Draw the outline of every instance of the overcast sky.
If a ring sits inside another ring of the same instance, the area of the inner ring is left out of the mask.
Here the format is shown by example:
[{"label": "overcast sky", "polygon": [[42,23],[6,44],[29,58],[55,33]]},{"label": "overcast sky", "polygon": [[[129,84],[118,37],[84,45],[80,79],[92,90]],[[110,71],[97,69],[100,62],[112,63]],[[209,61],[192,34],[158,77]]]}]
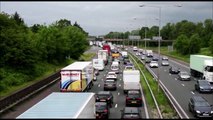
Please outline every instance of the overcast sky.
[{"label": "overcast sky", "polygon": [[[85,1],[77,2],[40,2],[42,1],[36,2],[3,2],[1,1],[0,5],[1,12],[3,11],[9,14],[13,14],[17,11],[19,15],[23,18],[25,22],[28,26],[32,26],[34,24],[44,24],[48,25],[53,23],[58,20],[63,19],[70,20],[72,25],[76,21],[83,29],[91,35],[97,36],[100,35],[104,35],[112,31],[116,31],[121,32],[138,28],[145,26],[151,27],[151,26],[155,25],[159,26],[159,11],[161,6],[161,27],[165,25],[169,22],[174,23],[178,22],[182,20],[186,20],[194,22],[202,22],[206,19],[212,19],[213,13],[213,2],[208,1],[204,2],[177,2],[142,2],[136,1],[132,2],[124,1],[118,2],[108,1],[102,2],[94,1],[83,2]],[[143,7],[139,7],[139,5],[146,5]],[[182,7],[175,7],[178,5],[182,5]]]}]

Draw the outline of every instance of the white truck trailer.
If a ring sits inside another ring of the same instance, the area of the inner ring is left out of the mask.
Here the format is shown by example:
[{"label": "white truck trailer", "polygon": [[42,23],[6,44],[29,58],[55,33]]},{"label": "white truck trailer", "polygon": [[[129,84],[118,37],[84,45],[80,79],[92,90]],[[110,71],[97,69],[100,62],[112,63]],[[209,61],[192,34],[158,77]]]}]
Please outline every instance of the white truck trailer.
[{"label": "white truck trailer", "polygon": [[103,59],[106,66],[107,63],[108,65],[108,51],[106,50],[99,50],[98,53],[98,59]]},{"label": "white truck trailer", "polygon": [[91,61],[86,61],[82,62],[75,62],[69,65],[62,69],[61,70],[60,90],[62,92],[79,92],[86,91],[91,88],[93,84],[94,74],[94,69]]},{"label": "white truck trailer", "polygon": [[123,85],[123,89],[124,93],[127,93],[129,89],[130,90],[139,90],[140,92],[140,86],[141,88],[140,83],[140,74],[139,70],[124,70],[123,73],[123,80],[124,84]]},{"label": "white truck trailer", "polygon": [[192,76],[202,78],[210,82],[211,83],[213,83],[213,57],[209,56],[201,55],[190,55],[190,72]]},{"label": "white truck trailer", "polygon": [[17,117],[17,119],[95,119],[95,97],[95,93],[89,92],[83,93],[85,92],[77,93],[72,93],[70,92],[68,93],[54,92],[52,93],[30,108]]},{"label": "white truck trailer", "polygon": [[100,71],[104,70],[105,64],[104,65],[104,60],[102,59],[94,59],[92,60],[93,62],[93,67],[98,70],[102,70]]}]

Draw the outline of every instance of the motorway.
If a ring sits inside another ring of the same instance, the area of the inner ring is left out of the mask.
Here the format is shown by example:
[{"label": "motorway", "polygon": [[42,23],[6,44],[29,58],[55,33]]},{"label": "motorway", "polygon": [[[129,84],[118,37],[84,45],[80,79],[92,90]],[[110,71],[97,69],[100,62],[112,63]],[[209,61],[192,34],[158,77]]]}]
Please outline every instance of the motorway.
[{"label": "motorway", "polygon": [[[194,117],[190,111],[189,113],[188,106],[188,102],[190,98],[191,97],[195,95],[203,96],[212,106],[213,104],[213,93],[200,93],[197,91],[195,91],[195,87],[194,86],[197,79],[192,77],[192,80],[190,81],[181,81],[177,79],[177,75],[175,74],[170,74],[169,71],[169,66],[161,66],[161,61],[159,58],[159,65],[160,67],[159,72],[159,76],[160,80],[166,87],[170,92],[179,104],[184,111],[186,115],[186,118],[194,118]],[[173,60],[169,59],[169,64],[176,67],[180,68],[180,71],[185,71],[189,73],[190,73],[190,69],[189,66],[186,66],[177,62]],[[157,79],[158,68],[151,68],[151,69],[154,73]],[[135,54],[136,53],[131,50],[129,51],[135,55]],[[154,56],[158,56],[158,54],[154,54]],[[138,55],[137,57],[140,59],[140,58]],[[145,65],[148,66],[148,64]]]},{"label": "motorway", "polygon": [[[185,117],[188,118],[194,118],[194,116],[189,112],[188,107],[188,99],[194,95],[198,95],[202,96],[207,99],[210,104],[213,104],[213,93],[211,94],[199,93],[195,91],[194,86],[196,79],[194,78],[190,81],[181,81],[177,80],[177,75],[170,75],[168,69],[170,68],[167,66],[161,66],[160,64],[160,71],[159,69],[160,76],[160,80],[166,87],[170,92],[181,107],[184,111],[187,116]],[[25,101],[17,105],[10,109],[5,113],[0,116],[1,119],[9,119],[9,118],[13,119],[15,118],[28,109],[47,96],[53,92],[58,92],[60,91],[59,86],[59,81],[54,84],[50,86],[36,94],[32,96]],[[114,98],[114,103],[112,108],[110,108],[110,118],[120,118],[121,116],[120,110],[124,108],[125,106],[125,95],[123,94],[122,85],[123,87],[122,80],[122,74],[118,75],[117,86],[118,89],[116,91],[112,91]],[[93,92],[97,93],[98,91],[103,90],[103,80],[109,69],[109,63],[104,70],[105,71],[101,71],[97,81],[94,82],[94,86],[92,88],[89,92]],[[171,65],[176,66],[180,68],[181,71],[185,71],[190,72],[189,67],[181,64],[173,60],[169,59],[170,66]],[[88,52],[93,52],[98,53],[96,52],[102,48],[96,47],[91,47],[91,48]],[[142,118],[146,118],[144,111],[144,107],[143,106],[141,107],[142,111]],[[157,68],[151,68],[151,69],[157,77]],[[121,70],[124,68],[123,64],[121,61]],[[131,49],[130,52],[134,53]],[[156,55],[158,54],[153,54]]]}]

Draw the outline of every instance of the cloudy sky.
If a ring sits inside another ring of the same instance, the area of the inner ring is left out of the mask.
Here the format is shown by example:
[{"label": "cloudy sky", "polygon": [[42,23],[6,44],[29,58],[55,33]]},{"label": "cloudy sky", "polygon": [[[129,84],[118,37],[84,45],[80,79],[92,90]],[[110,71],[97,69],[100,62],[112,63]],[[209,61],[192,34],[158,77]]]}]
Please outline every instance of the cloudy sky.
[{"label": "cloudy sky", "polygon": [[[154,25],[159,25],[159,12],[161,7],[161,27],[165,25],[169,22],[174,23],[178,22],[182,20],[186,20],[194,22],[202,22],[206,19],[212,19],[213,15],[213,2],[208,1],[204,2],[185,2],[181,1],[171,2],[141,2],[137,1],[131,2],[126,1],[120,2],[106,1],[102,2],[94,1],[83,2],[85,1],[77,2],[58,2],[29,2],[2,2],[1,0],[0,5],[1,12],[3,11],[9,14],[13,14],[17,11],[19,15],[23,18],[25,22],[28,26],[32,26],[34,24],[44,24],[48,25],[56,21],[61,19],[65,19],[70,20],[72,25],[76,21],[83,29],[91,35],[97,36],[100,35],[104,35],[112,31],[116,31],[121,32],[136,29],[141,27],[146,26],[150,27]],[[139,5],[144,5],[144,7],[139,7]],[[181,5],[183,7],[176,7]]]}]

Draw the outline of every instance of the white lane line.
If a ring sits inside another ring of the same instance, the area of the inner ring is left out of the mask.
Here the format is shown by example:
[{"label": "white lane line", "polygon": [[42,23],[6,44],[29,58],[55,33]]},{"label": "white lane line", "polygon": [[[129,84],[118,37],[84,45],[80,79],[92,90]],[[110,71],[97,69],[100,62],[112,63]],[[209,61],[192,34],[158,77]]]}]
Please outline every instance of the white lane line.
[{"label": "white lane line", "polygon": [[119,84],[119,88],[121,85],[122,84]]},{"label": "white lane line", "polygon": [[104,75],[105,77],[105,74]]},{"label": "white lane line", "polygon": [[179,65],[188,69],[191,69],[189,67],[181,64],[173,60],[169,60]]},{"label": "white lane line", "polygon": [[191,92],[192,94],[196,94],[192,91]]},{"label": "white lane line", "polygon": [[174,79],[177,80],[177,78]]},{"label": "white lane line", "polygon": [[102,80],[103,82],[103,79]]},{"label": "white lane line", "polygon": [[102,86],[100,85],[99,83],[98,87]]},{"label": "white lane line", "polygon": [[170,76],[172,75],[170,74],[169,74]]},{"label": "white lane line", "polygon": [[163,70],[166,72],[168,70]]},{"label": "white lane line", "polygon": [[120,81],[122,80],[121,78]]},{"label": "white lane line", "polygon": [[119,91],[118,94],[119,95],[120,95]]},{"label": "white lane line", "polygon": [[115,108],[117,108],[117,104],[116,103]]},{"label": "white lane line", "polygon": [[185,86],[183,83],[182,86]]}]

